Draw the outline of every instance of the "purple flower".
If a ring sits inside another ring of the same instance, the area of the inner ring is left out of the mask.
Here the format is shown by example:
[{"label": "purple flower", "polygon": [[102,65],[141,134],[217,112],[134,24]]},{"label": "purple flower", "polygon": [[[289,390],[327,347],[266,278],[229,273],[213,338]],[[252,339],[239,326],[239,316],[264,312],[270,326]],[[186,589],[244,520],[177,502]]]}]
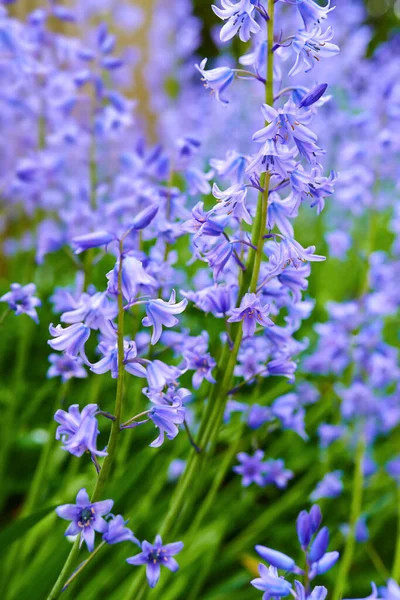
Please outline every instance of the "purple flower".
[{"label": "purple flower", "polygon": [[[97,374],[103,374],[111,370],[111,377],[115,379],[118,377],[118,346],[117,337],[114,331],[114,339],[110,339],[102,342],[98,345],[98,351],[104,356],[99,361],[93,364],[88,362],[91,371]],[[137,358],[137,350],[136,343],[133,341],[124,340],[124,362],[125,370],[136,377],[146,377],[147,375],[146,368],[141,364]]]},{"label": "purple flower", "polygon": [[133,533],[126,525],[128,521],[125,521],[121,515],[117,515],[108,521],[108,527],[107,531],[103,535],[103,540],[110,544],[114,544],[126,541],[130,541],[140,546],[140,543],[134,535]]},{"label": "purple flower", "polygon": [[213,196],[217,199],[218,203],[214,211],[218,213],[219,212],[229,215],[231,215],[240,221],[244,221],[249,224],[252,224],[252,219],[245,205],[245,200],[247,196],[247,192],[248,188],[243,184],[236,183],[228,188],[224,191],[220,190],[217,184],[214,182],[212,190]]},{"label": "purple flower", "polygon": [[167,384],[172,383],[178,379],[182,372],[180,368],[166,364],[159,360],[154,360],[149,363],[147,367],[147,379],[149,387],[153,392],[161,391]]},{"label": "purple flower", "polygon": [[211,89],[215,94],[216,99],[223,104],[227,104],[230,102],[221,96],[222,92],[231,84],[234,79],[235,75],[234,71],[228,67],[219,67],[209,70],[205,70],[207,59],[206,57],[199,65],[195,65],[198,70],[201,74],[205,87]]},{"label": "purple flower", "polygon": [[60,424],[56,431],[56,440],[62,440],[63,445],[61,449],[65,450],[78,457],[82,456],[85,452],[89,452],[93,455],[102,456],[106,456],[108,452],[102,451],[98,451],[96,447],[98,434],[99,435],[97,418],[94,416],[98,410],[97,404],[87,404],[80,413],[79,406],[76,404],[69,407],[68,412],[61,409],[57,410],[54,417],[55,421]]},{"label": "purple flower", "polygon": [[342,437],[346,432],[346,427],[339,425],[321,424],[318,429],[318,433],[320,440],[320,444],[321,448],[327,448],[334,442]]},{"label": "purple flower", "polygon": [[127,563],[134,565],[146,565],[146,572],[148,583],[151,588],[155,588],[160,576],[160,568],[162,564],[172,572],[176,572],[179,568],[177,561],[173,557],[183,549],[183,542],[177,542],[163,545],[161,536],[157,535],[153,545],[145,540],[142,544],[142,552],[135,556],[127,559]]},{"label": "purple flower", "polygon": [[326,474],[323,478],[317,485],[315,489],[310,496],[311,501],[316,501],[322,498],[335,498],[339,496],[342,492],[343,488],[343,484],[341,480],[342,475],[342,471],[334,471]]},{"label": "purple flower", "polygon": [[296,55],[296,60],[294,65],[290,71],[288,76],[294,76],[300,73],[304,70],[306,73],[313,69],[316,63],[322,58],[328,58],[334,56],[339,52],[339,47],[329,41],[333,38],[333,31],[329,26],[326,31],[322,32],[320,26],[316,26],[311,30],[299,30],[296,35],[291,46]]},{"label": "purple flower", "polygon": [[105,533],[108,529],[108,522],[102,517],[111,511],[113,504],[113,500],[108,500],[91,503],[88,495],[84,488],[78,492],[76,499],[76,504],[67,504],[59,506],[56,510],[57,515],[63,519],[72,521],[65,533],[66,536],[72,536],[80,534],[81,544],[85,541],[89,552],[92,552],[94,548],[95,531]]},{"label": "purple flower", "polygon": [[84,346],[90,336],[90,328],[82,323],[76,323],[64,329],[58,324],[56,328],[51,323],[49,327],[50,334],[56,338],[47,342],[54,350],[61,351],[65,351],[68,356],[75,357],[81,354],[85,359],[85,351]]},{"label": "purple flower", "polygon": [[279,139],[283,138],[285,142],[295,141],[315,143],[318,140],[316,134],[306,127],[301,121],[309,122],[309,111],[305,111],[297,107],[293,100],[289,100],[282,108],[278,110],[264,103],[261,108],[265,120],[268,124],[265,127],[255,132],[253,136],[253,140],[258,143],[263,143],[276,139],[279,133]]},{"label": "purple flower", "polygon": [[288,596],[291,592],[291,584],[282,577],[279,577],[277,569],[273,566],[267,567],[261,563],[260,563],[258,568],[260,577],[252,580],[251,583],[256,589],[266,592],[263,597],[266,600],[273,597],[283,597]]},{"label": "purple flower", "polygon": [[110,302],[105,292],[98,292],[91,294],[83,293],[72,310],[64,311],[60,318],[61,321],[68,324],[82,323],[94,330],[98,330],[107,331],[109,327],[109,322],[115,318],[118,312],[115,302]]},{"label": "purple flower", "polygon": [[256,324],[258,323],[264,327],[274,326],[273,321],[267,316],[269,313],[269,305],[261,306],[259,298],[253,293],[246,293],[242,300],[239,308],[235,308],[231,310],[231,315],[227,322],[238,322],[243,321],[243,331],[244,337],[246,337],[254,335],[256,328]]},{"label": "purple flower", "polygon": [[195,370],[192,380],[192,384],[195,389],[198,389],[202,383],[204,379],[214,385],[217,382],[212,374],[212,370],[216,365],[216,361],[211,357],[210,353],[206,352],[205,353],[201,347],[185,350],[184,357],[187,362],[187,370]]},{"label": "purple flower", "polygon": [[[122,293],[124,298],[129,304],[133,304],[141,288],[148,288],[153,289],[157,288],[157,281],[145,271],[141,262],[133,256],[128,255],[123,258],[122,271]],[[118,295],[118,278],[119,262],[118,260],[113,270],[107,273],[108,285],[107,289],[110,294]]]},{"label": "purple flower", "polygon": [[38,324],[38,316],[35,308],[41,305],[41,301],[34,295],[36,292],[36,285],[32,283],[22,286],[17,283],[13,283],[9,292],[0,297],[0,302],[4,302],[8,303],[9,308],[14,311],[16,315],[26,314],[30,317]]},{"label": "purple flower", "polygon": [[221,0],[221,8],[212,4],[212,9],[217,16],[223,20],[227,20],[227,22],[222,28],[220,32],[220,38],[222,42],[229,41],[239,30],[239,36],[241,41],[246,42],[250,39],[251,33],[257,34],[261,28],[251,15],[255,7],[255,0],[240,0],[235,3],[228,0]]},{"label": "purple flower", "polygon": [[53,353],[49,355],[49,360],[51,364],[47,372],[47,377],[51,378],[60,376],[64,382],[74,377],[79,378],[87,378],[87,373],[83,366],[83,362],[79,357],[73,358],[66,355],[59,355]]},{"label": "purple flower", "polygon": [[265,462],[264,485],[273,484],[282,489],[286,487],[289,480],[293,478],[294,475],[292,471],[285,469],[284,461],[280,459],[277,460],[271,459]]},{"label": "purple flower", "polygon": [[72,242],[75,249],[75,253],[78,254],[84,251],[92,248],[106,246],[116,239],[116,236],[112,233],[105,231],[96,231],[91,233],[82,235],[77,237],[73,238]]},{"label": "purple flower", "polygon": [[155,217],[158,211],[159,207],[155,204],[151,204],[146,208],[139,213],[133,220],[132,225],[132,229],[136,230],[140,230],[146,228],[152,221]]},{"label": "purple flower", "polygon": [[335,8],[335,7],[330,8],[330,4],[331,0],[329,0],[325,6],[321,6],[313,0],[297,0],[293,3],[295,3],[303,19],[306,30],[310,29],[312,27],[316,24],[327,18],[327,14]]},{"label": "purple flower", "polygon": [[165,433],[167,438],[171,440],[175,438],[179,432],[179,428],[176,426],[183,423],[185,419],[185,409],[182,405],[182,403],[176,395],[174,402],[169,405],[157,405],[152,407],[149,412],[149,418],[159,430],[159,436],[149,445],[152,447],[158,447],[163,445]]},{"label": "purple flower", "polygon": [[269,172],[273,175],[278,175],[283,179],[287,178],[288,174],[295,166],[295,161],[293,160],[296,154],[296,150],[285,145],[277,145],[277,142],[273,139],[267,139],[262,147],[256,155],[251,160],[246,170],[247,173],[258,173]]},{"label": "purple flower", "polygon": [[232,468],[235,472],[242,475],[242,486],[247,487],[253,483],[263,487],[265,484],[264,472],[268,470],[268,466],[262,461],[264,457],[264,452],[258,449],[253,456],[251,456],[244,452],[240,452],[237,456],[237,458],[241,464]]},{"label": "purple flower", "polygon": [[178,319],[173,315],[182,313],[185,309],[187,305],[187,301],[185,298],[180,302],[175,304],[176,296],[174,289],[168,302],[166,302],[161,299],[150,300],[146,305],[146,310],[147,316],[142,320],[142,324],[146,327],[153,326],[153,331],[151,339],[151,344],[153,345],[157,343],[161,336],[162,332],[162,326],[168,327],[172,327],[179,323]]}]

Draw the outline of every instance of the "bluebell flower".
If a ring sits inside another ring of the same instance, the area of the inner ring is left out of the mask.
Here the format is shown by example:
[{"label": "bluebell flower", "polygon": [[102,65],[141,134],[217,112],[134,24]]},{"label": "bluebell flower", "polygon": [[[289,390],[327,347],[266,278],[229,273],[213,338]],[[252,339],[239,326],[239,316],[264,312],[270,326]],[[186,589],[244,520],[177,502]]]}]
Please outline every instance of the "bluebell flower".
[{"label": "bluebell flower", "polygon": [[248,188],[243,184],[236,183],[228,188],[224,191],[220,190],[217,184],[214,182],[212,190],[213,195],[218,201],[216,207],[213,211],[231,215],[240,221],[244,221],[249,224],[252,224],[252,219],[246,207],[245,202]]},{"label": "bluebell flower", "polygon": [[276,568],[272,566],[268,567],[260,563],[258,567],[260,577],[252,580],[251,584],[257,589],[265,592],[263,599],[266,600],[273,597],[283,597],[288,596],[291,592],[292,587],[290,583],[284,580],[284,578],[279,576]]},{"label": "bluebell flower", "polygon": [[204,212],[204,202],[199,202],[193,207],[191,219],[182,224],[182,230],[195,234],[195,237],[206,236],[215,237],[219,237],[228,221],[228,217],[218,218],[214,215],[214,216],[209,212]]},{"label": "bluebell flower", "polygon": [[327,596],[328,590],[323,586],[316,586],[309,595],[303,585],[299,581],[295,581],[296,596],[296,600],[324,600]]},{"label": "bluebell flower", "polygon": [[327,473],[323,478],[317,485],[314,491],[311,493],[310,498],[313,501],[323,498],[335,498],[339,496],[342,492],[343,488],[343,484],[341,478],[343,474],[340,470],[329,473]]},{"label": "bluebell flower", "polygon": [[219,318],[225,317],[232,307],[234,300],[236,286],[214,285],[195,291],[181,292],[183,295],[196,304],[197,307],[207,313],[212,313],[213,316]]},{"label": "bluebell flower", "polygon": [[153,299],[146,303],[146,309],[147,317],[143,318],[142,323],[145,327],[153,326],[153,332],[151,338],[151,344],[156,344],[161,337],[163,324],[166,327],[172,327],[179,323],[178,319],[174,315],[182,313],[185,309],[187,305],[187,301],[185,298],[180,302],[176,303],[176,295],[174,289],[168,302],[166,302],[161,299]]},{"label": "bluebell flower", "polygon": [[95,532],[105,533],[108,529],[108,523],[103,517],[111,511],[113,504],[113,500],[108,500],[91,503],[88,495],[85,489],[81,489],[78,493],[76,499],[76,504],[68,504],[62,505],[56,508],[57,515],[63,519],[72,521],[65,533],[66,536],[72,536],[80,534],[80,543],[82,544],[84,540],[90,553],[94,548]]},{"label": "bluebell flower", "polygon": [[232,257],[243,269],[244,267],[236,251],[236,247],[238,246],[238,242],[234,241],[229,241],[222,237],[216,244],[204,252],[204,256],[213,272],[214,281],[217,282],[219,275],[224,271],[225,267]]},{"label": "bluebell flower", "polygon": [[339,47],[330,41],[333,37],[333,31],[329,26],[324,33],[319,26],[315,26],[312,30],[299,30],[296,35],[292,43],[291,47],[296,55],[296,60],[294,65],[289,72],[289,76],[294,76],[300,73],[304,70],[306,73],[313,69],[316,63],[322,58],[329,58],[335,56],[339,51]]},{"label": "bluebell flower", "polygon": [[390,578],[387,582],[387,586],[379,589],[381,597],[382,595],[382,600],[399,600],[400,598],[400,586],[395,580],[391,579]]},{"label": "bluebell flower", "polygon": [[278,488],[282,489],[286,488],[289,480],[293,478],[294,474],[291,470],[285,469],[285,465],[283,460],[279,459],[275,460],[274,459],[270,459],[265,462],[264,481],[264,485],[272,484],[276,485]]},{"label": "bluebell flower", "polygon": [[[115,379],[118,377],[118,344],[116,332],[113,332],[113,338],[108,338],[107,340],[100,342],[97,349],[103,356],[98,362],[94,363],[86,363],[90,365],[90,370],[97,374],[103,374],[111,370],[111,377]],[[146,377],[147,375],[146,369],[137,358],[137,350],[136,343],[133,341],[124,340],[124,367],[127,372],[137,377]]]},{"label": "bluebell flower", "polygon": [[41,306],[41,300],[35,297],[36,289],[36,285],[32,283],[22,286],[17,283],[13,283],[9,292],[0,297],[0,302],[6,302],[11,310],[15,312],[16,315],[26,314],[30,317],[38,324],[38,317],[36,307]]},{"label": "bluebell flower", "polygon": [[202,383],[204,379],[210,383],[215,384],[216,381],[212,373],[213,368],[216,366],[216,360],[207,352],[203,351],[202,347],[186,349],[183,356],[187,362],[187,369],[196,371],[194,372],[192,380],[192,384],[195,389],[198,389]]},{"label": "bluebell flower", "polygon": [[309,111],[299,109],[291,98],[283,107],[278,110],[266,104],[262,105],[261,110],[267,125],[253,134],[253,140],[258,143],[262,143],[270,141],[274,139],[278,136],[286,143],[290,141],[310,142],[314,144],[317,140],[316,134],[307,127],[304,123],[308,123],[310,119],[310,115]]},{"label": "bluebell flower", "polygon": [[64,382],[72,378],[87,378],[87,373],[83,366],[83,361],[78,357],[73,358],[66,355],[60,355],[52,353],[48,357],[51,364],[47,372],[47,377],[51,378],[60,376]]},{"label": "bluebell flower", "polygon": [[207,59],[206,57],[199,65],[195,65],[198,70],[201,74],[205,87],[211,89],[215,94],[216,99],[223,104],[227,104],[230,102],[223,97],[222,94],[233,81],[236,73],[229,67],[218,67],[213,69],[205,70]]},{"label": "bluebell flower", "polygon": [[128,521],[125,521],[121,515],[111,517],[113,518],[108,521],[108,526],[107,530],[103,534],[103,540],[109,544],[113,544],[120,543],[125,541],[129,541],[134,543],[140,546],[139,540],[135,537],[133,533],[126,525]]},{"label": "bluebell flower", "polygon": [[102,456],[107,456],[107,451],[98,451],[96,446],[99,433],[97,419],[95,415],[99,407],[95,404],[87,404],[80,413],[79,405],[75,404],[69,407],[68,412],[61,409],[57,410],[54,416],[55,421],[60,424],[57,428],[56,435],[57,440],[61,439],[63,444],[62,449],[65,450],[78,457],[82,456],[85,452],[89,452],[93,455]]},{"label": "bluebell flower", "polygon": [[255,404],[249,408],[247,418],[247,422],[248,426],[252,429],[257,429],[267,422],[273,421],[273,416],[270,407],[262,406]]},{"label": "bluebell flower", "polygon": [[344,436],[347,430],[345,426],[339,425],[321,424],[318,429],[318,435],[320,439],[320,444],[321,448],[327,448],[334,442]]},{"label": "bluebell flower", "polygon": [[334,7],[330,8],[331,0],[328,0],[326,5],[322,6],[313,0],[301,0],[300,2],[296,0],[295,3],[303,19],[306,30],[310,29],[316,24],[327,18],[328,13],[336,8]]},{"label": "bluebell flower", "polygon": [[212,4],[212,9],[217,16],[223,20],[227,20],[227,22],[222,28],[220,32],[220,38],[222,42],[229,41],[238,31],[241,41],[246,42],[250,39],[251,33],[257,34],[261,28],[252,16],[255,6],[255,0],[240,0],[235,3],[228,0],[221,0],[221,8]]},{"label": "bluebell flower", "polygon": [[265,77],[266,72],[267,54],[267,41],[265,40],[260,43],[257,43],[252,51],[240,57],[239,58],[239,63],[244,66],[252,66],[256,74]]},{"label": "bluebell flower", "polygon": [[245,170],[248,160],[246,156],[235,151],[232,150],[227,152],[225,159],[220,159],[214,158],[210,159],[210,165],[217,173],[221,178],[228,178],[235,183],[244,183]]},{"label": "bluebell flower", "polygon": [[97,292],[91,295],[84,292],[76,302],[73,309],[63,312],[60,318],[61,321],[68,324],[82,323],[94,330],[108,330],[109,324],[118,314],[118,309],[114,301],[110,302],[105,292]]},{"label": "bluebell flower", "polygon": [[150,389],[155,392],[160,391],[168,384],[175,382],[179,378],[183,371],[179,368],[174,366],[168,365],[157,359],[150,362],[147,366],[146,373],[147,371],[147,380]]},{"label": "bluebell flower", "polygon": [[159,436],[149,445],[152,447],[158,447],[163,444],[165,434],[170,441],[177,436],[179,432],[177,425],[181,425],[185,419],[185,409],[182,405],[182,402],[176,397],[175,401],[168,405],[157,405],[152,407],[149,411],[149,418],[159,430]]},{"label": "bluebell flower", "polygon": [[64,329],[58,324],[56,328],[51,323],[49,327],[50,334],[56,339],[49,340],[48,343],[54,350],[61,351],[65,351],[68,356],[75,357],[81,354],[85,360],[85,344],[90,336],[90,328],[82,323],[76,323]]},{"label": "bluebell flower", "polygon": [[261,306],[260,299],[253,293],[246,293],[242,300],[239,308],[233,308],[230,313],[231,315],[227,322],[238,322],[243,321],[243,333],[244,337],[252,336],[255,333],[257,322],[264,327],[269,327],[274,325],[273,321],[268,316],[270,307],[267,305]]},{"label": "bluebell flower", "polygon": [[263,450],[256,450],[253,456],[251,456],[244,452],[240,452],[237,456],[237,458],[241,464],[233,467],[234,471],[242,476],[242,486],[247,487],[253,483],[263,487],[265,484],[264,474],[267,469],[266,463],[263,462],[264,454]]},{"label": "bluebell flower", "polygon": [[96,231],[94,232],[74,237],[72,240],[73,245],[77,254],[89,249],[98,247],[107,246],[112,242],[116,240],[116,236],[112,233],[107,231]]},{"label": "bluebell flower", "polygon": [[278,175],[283,179],[287,178],[288,174],[295,166],[294,158],[296,154],[296,150],[285,145],[279,144],[273,139],[267,139],[257,154],[251,159],[246,171],[248,173],[259,173],[269,172],[273,175]]},{"label": "bluebell flower", "polygon": [[[206,173],[199,169],[195,168],[186,169],[185,173],[184,173],[187,185],[187,190],[188,194],[194,196],[198,194],[208,195],[211,191],[211,186],[209,182],[213,174],[212,170],[211,172]],[[222,101],[219,96],[217,91],[216,97]]]},{"label": "bluebell flower", "polygon": [[[152,290],[157,289],[158,285],[155,279],[146,272],[141,261],[131,255],[127,255],[123,258],[122,271],[122,294],[128,305],[133,304],[141,290],[145,291],[148,289]],[[117,261],[113,270],[106,274],[108,281],[107,291],[111,294],[118,295],[118,279],[119,261]]]},{"label": "bluebell flower", "polygon": [[142,552],[135,556],[127,559],[127,563],[134,565],[146,565],[146,574],[149,586],[154,589],[160,577],[161,564],[172,572],[176,572],[179,568],[177,561],[173,557],[183,549],[183,542],[177,542],[163,545],[161,536],[157,535],[153,545],[146,541],[142,542]]}]

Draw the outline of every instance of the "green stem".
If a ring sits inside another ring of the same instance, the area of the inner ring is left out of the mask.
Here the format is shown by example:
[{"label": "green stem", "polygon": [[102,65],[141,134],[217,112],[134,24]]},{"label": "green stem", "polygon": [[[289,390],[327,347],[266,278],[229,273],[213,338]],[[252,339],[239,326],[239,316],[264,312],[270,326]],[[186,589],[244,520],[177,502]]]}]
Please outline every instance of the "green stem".
[{"label": "green stem", "polygon": [[[107,453],[97,480],[95,488],[91,498],[92,503],[98,501],[102,496],[105,485],[109,477],[120,432],[121,417],[123,400],[124,360],[124,314],[122,288],[122,277],[123,251],[122,242],[120,242],[120,253],[118,273],[118,372],[116,396],[114,412],[115,420],[112,421],[111,430],[107,447]],[[79,536],[75,541],[73,546],[60,574],[49,595],[47,600],[56,600],[60,595],[64,586],[64,583],[69,573],[74,566],[79,552]]]},{"label": "green stem", "polygon": [[11,309],[9,308],[7,308],[2,314],[0,318],[0,325],[2,325],[7,317],[11,312]]},{"label": "green stem", "polygon": [[400,579],[400,486],[397,489],[396,499],[398,519],[397,526],[397,534],[396,543],[395,556],[393,565],[392,570],[392,577],[397,583]]},{"label": "green stem", "polygon": [[361,514],[364,478],[363,475],[363,464],[365,452],[365,442],[364,435],[361,433],[356,452],[352,491],[352,498],[350,516],[350,529],[346,540],[345,547],[333,595],[332,600],[340,600],[343,596],[346,587],[348,576],[352,563],[355,547],[355,535],[357,522]]},{"label": "green stem", "polygon": [[64,585],[61,591],[64,592],[67,588],[84,569],[94,558],[99,552],[106,544],[105,540],[99,544],[99,545],[90,555],[74,572]]}]

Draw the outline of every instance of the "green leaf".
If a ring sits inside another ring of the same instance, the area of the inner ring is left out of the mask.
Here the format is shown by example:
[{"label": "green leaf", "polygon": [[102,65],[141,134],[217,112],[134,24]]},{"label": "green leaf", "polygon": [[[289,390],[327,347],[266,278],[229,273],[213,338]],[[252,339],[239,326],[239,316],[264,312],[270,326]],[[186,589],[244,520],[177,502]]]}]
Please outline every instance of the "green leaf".
[{"label": "green leaf", "polygon": [[57,505],[54,505],[41,510],[22,519],[17,520],[0,532],[0,556],[9,550],[9,547],[12,543],[21,538],[32,528],[55,509]]}]

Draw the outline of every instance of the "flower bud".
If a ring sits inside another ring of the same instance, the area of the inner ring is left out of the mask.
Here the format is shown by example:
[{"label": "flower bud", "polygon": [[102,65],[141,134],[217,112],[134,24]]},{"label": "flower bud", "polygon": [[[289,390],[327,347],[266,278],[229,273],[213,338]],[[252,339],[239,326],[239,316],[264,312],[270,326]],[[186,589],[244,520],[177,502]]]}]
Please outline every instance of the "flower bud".
[{"label": "flower bud", "polygon": [[312,536],[310,515],[304,510],[299,513],[296,524],[297,528],[297,532],[298,538],[302,548],[306,548],[309,544]]},{"label": "flower bud", "polygon": [[312,543],[310,551],[308,555],[308,559],[310,563],[318,562],[324,555],[328,547],[329,541],[329,532],[327,527],[323,527],[319,532]]},{"label": "flower bud", "polygon": [[322,520],[322,513],[320,508],[319,505],[313,505],[310,510],[310,518],[312,534],[313,534],[317,531],[321,524]]},{"label": "flower bud", "polygon": [[135,230],[139,230],[143,229],[149,225],[156,215],[158,211],[158,206],[152,204],[140,212],[134,219],[131,227]]},{"label": "flower bud", "polygon": [[280,552],[258,544],[255,548],[258,554],[267,562],[271,565],[275,567],[286,571],[290,571],[294,568],[295,564],[294,560],[285,554]]},{"label": "flower bud", "polygon": [[325,554],[322,558],[317,564],[316,570],[316,574],[319,575],[323,574],[330,570],[336,563],[339,557],[339,552],[333,551],[334,552],[329,552]]}]

